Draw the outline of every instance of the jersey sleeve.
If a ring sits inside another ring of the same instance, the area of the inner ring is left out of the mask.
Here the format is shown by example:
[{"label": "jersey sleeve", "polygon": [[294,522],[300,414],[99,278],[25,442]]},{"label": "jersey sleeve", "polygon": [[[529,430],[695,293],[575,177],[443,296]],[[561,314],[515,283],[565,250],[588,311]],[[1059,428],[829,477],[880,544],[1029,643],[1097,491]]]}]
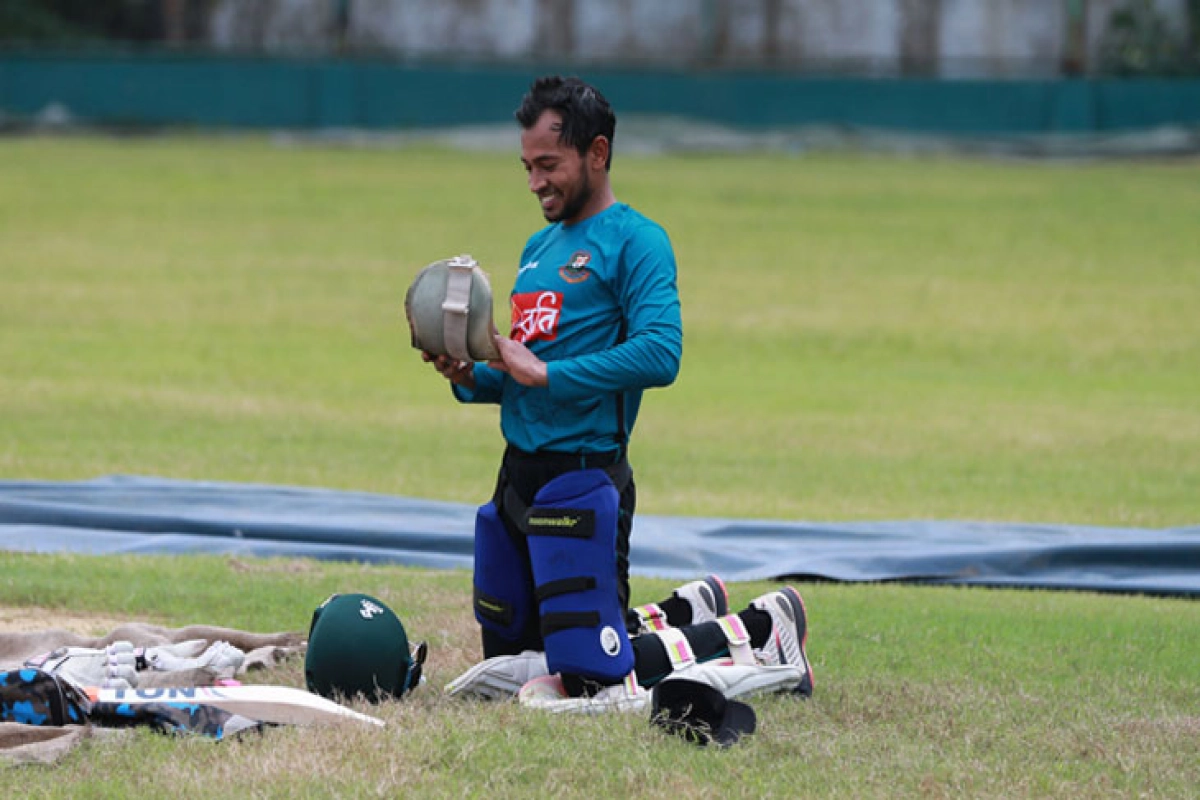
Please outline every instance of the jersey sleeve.
[{"label": "jersey sleeve", "polygon": [[453,394],[458,401],[464,403],[499,403],[501,399],[505,374],[488,366],[484,363],[478,361],[474,366],[473,374],[475,379],[475,386],[473,390],[455,384],[451,384]]},{"label": "jersey sleeve", "polygon": [[639,227],[626,243],[622,253],[622,272],[617,284],[625,327],[625,339],[612,348],[578,357],[548,363],[548,389],[553,400],[578,401],[596,394],[638,390],[671,384],[678,374],[682,356],[682,325],[674,253],[668,235],[657,224]]}]

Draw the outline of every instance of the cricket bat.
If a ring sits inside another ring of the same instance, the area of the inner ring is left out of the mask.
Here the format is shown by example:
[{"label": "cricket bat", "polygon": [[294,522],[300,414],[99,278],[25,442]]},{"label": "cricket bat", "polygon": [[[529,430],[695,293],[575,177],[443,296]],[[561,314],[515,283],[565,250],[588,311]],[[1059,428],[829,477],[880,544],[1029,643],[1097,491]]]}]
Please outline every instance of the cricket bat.
[{"label": "cricket bat", "polygon": [[238,685],[232,686],[176,687],[133,689],[108,689],[91,687],[85,690],[92,704],[132,705],[161,704],[204,706],[218,708],[229,713],[270,724],[309,725],[346,720],[351,720],[381,727],[385,725],[383,720],[350,709],[314,693],[291,687],[271,685]]}]

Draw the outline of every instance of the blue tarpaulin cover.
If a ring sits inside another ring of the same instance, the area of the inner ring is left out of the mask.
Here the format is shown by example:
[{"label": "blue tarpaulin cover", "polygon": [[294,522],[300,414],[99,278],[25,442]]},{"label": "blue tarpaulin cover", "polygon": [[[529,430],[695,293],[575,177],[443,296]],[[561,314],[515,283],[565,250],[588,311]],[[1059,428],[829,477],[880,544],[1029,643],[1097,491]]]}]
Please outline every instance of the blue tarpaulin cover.
[{"label": "blue tarpaulin cover", "polygon": [[[635,520],[631,556],[633,574],[685,580],[715,572],[730,581],[785,578],[842,581],[903,581],[923,583],[1046,588],[1200,596],[1200,526],[1158,530],[1060,525],[951,521],[906,521],[822,523],[639,515]],[[0,548],[16,551],[109,554],[225,553],[267,557],[298,557],[469,569],[473,560],[474,505],[325,489],[113,476],[78,482],[0,481]]]}]

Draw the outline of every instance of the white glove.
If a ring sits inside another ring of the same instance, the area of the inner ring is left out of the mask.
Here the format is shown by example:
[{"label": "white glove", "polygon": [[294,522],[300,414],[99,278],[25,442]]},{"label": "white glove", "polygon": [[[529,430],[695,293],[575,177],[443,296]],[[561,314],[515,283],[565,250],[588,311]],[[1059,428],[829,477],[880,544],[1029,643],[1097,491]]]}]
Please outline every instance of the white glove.
[{"label": "white glove", "polygon": [[73,647],[63,647],[26,661],[24,666],[36,668],[65,677],[77,686],[108,688],[134,688],[138,685],[137,664],[137,651],[129,641],[113,642],[104,649]]},{"label": "white glove", "polygon": [[245,659],[243,651],[226,642],[214,642],[204,650],[205,640],[200,639],[169,645],[147,648],[144,657],[148,669],[161,672],[170,672],[201,669],[219,678],[233,678]]},{"label": "white glove", "polygon": [[522,686],[534,678],[548,674],[545,654],[539,651],[525,651],[517,655],[495,656],[476,664],[445,686],[444,691],[451,697],[474,697],[485,700],[505,700],[516,696]]},{"label": "white glove", "polygon": [[636,680],[605,687],[592,696],[574,697],[568,695],[558,674],[552,674],[532,679],[523,686],[518,694],[518,701],[521,706],[554,713],[570,713],[591,715],[614,712],[640,712],[650,707],[652,692],[636,684]]}]

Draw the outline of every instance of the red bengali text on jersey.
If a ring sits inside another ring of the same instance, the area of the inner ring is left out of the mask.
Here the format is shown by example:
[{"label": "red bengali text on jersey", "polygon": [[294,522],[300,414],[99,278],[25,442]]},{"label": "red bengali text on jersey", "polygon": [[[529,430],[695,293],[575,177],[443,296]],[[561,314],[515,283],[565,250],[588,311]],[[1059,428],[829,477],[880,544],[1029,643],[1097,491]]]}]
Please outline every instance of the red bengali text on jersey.
[{"label": "red bengali text on jersey", "polygon": [[556,337],[561,314],[563,296],[561,292],[542,291],[540,292],[518,293],[511,296],[512,329],[510,335],[513,340],[525,344],[538,340],[553,341]]}]

